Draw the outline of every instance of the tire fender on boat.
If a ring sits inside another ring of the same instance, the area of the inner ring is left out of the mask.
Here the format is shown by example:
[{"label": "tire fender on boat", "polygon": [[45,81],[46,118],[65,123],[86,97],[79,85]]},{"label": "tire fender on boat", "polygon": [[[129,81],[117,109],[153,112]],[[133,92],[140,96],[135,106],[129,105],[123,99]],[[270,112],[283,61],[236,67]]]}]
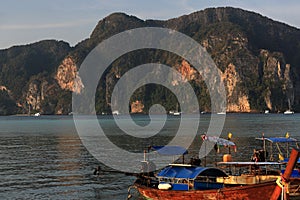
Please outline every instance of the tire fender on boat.
[{"label": "tire fender on boat", "polygon": [[168,183],[161,183],[158,185],[158,189],[163,190],[168,190],[172,188],[172,185]]}]

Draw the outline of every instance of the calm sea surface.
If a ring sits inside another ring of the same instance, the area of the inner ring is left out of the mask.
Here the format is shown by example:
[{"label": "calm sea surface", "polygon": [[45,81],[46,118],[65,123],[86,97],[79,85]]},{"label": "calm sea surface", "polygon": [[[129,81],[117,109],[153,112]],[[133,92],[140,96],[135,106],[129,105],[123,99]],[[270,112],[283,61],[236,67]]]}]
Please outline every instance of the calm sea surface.
[{"label": "calm sea surface", "polygon": [[[50,116],[30,117],[11,116],[7,117],[0,117],[0,199],[96,199],[125,200],[127,196],[127,189],[134,182],[135,178],[121,173],[107,172],[111,170],[95,159],[82,144],[75,128],[72,116]],[[249,161],[253,149],[261,147],[261,142],[255,140],[255,137],[260,137],[263,132],[266,137],[275,136],[284,136],[287,131],[291,136],[300,139],[300,114],[289,115],[277,114],[227,114],[222,136],[226,138],[229,131],[233,134],[232,140],[237,144],[237,152],[232,154],[234,159],[240,161]],[[135,140],[123,134],[115,125],[113,118],[106,116],[100,116],[99,121],[107,136],[117,145],[129,151],[142,151],[147,145],[164,145],[174,137],[180,121],[180,117],[169,117],[161,133],[151,139]],[[195,156],[199,152],[199,148],[202,142],[200,136],[197,136],[189,149],[190,156]],[[201,115],[199,131],[199,135],[206,132],[210,119],[210,115]],[[222,153],[226,153],[229,149],[221,149],[221,154],[211,152],[207,158],[207,164],[222,160]],[[133,117],[137,124],[146,125],[150,121],[147,116],[138,115]],[[106,171],[97,176],[93,175],[93,169],[99,165]],[[132,199],[141,199],[137,195]],[[190,120],[196,120],[192,116]]]}]

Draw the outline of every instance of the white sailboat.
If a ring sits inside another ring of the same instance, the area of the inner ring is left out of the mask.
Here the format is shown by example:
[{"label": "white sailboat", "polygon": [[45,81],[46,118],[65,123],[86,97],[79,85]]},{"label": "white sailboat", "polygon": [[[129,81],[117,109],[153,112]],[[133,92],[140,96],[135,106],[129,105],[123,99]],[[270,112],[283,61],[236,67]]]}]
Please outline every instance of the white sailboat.
[{"label": "white sailboat", "polygon": [[287,115],[290,114],[294,114],[294,111],[288,110],[287,110],[283,113]]},{"label": "white sailboat", "polygon": [[221,112],[217,112],[218,115],[226,115],[226,112],[222,111]]},{"label": "white sailboat", "polygon": [[288,99],[288,103],[289,109],[284,112],[285,116],[286,115],[294,114],[294,110],[293,112],[291,109],[290,99]]},{"label": "white sailboat", "polygon": [[182,115],[180,114],[182,113],[177,111],[172,114],[175,116],[177,116]]},{"label": "white sailboat", "polygon": [[178,106],[179,108],[178,104],[178,102],[176,106],[176,111],[174,111],[173,115],[176,116],[182,115],[180,114],[182,113],[178,111]]}]

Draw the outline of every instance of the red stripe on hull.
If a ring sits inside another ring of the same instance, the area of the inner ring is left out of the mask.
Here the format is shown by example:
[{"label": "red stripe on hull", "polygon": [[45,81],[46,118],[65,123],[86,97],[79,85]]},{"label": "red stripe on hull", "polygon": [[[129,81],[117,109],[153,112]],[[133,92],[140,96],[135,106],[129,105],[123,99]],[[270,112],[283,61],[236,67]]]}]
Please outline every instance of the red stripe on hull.
[{"label": "red stripe on hull", "polygon": [[156,189],[143,186],[136,184],[139,191],[143,196],[154,200],[168,200],[173,199],[171,200],[195,199],[200,200],[198,199],[209,200],[265,200],[269,199],[272,195],[274,188],[275,190],[276,182],[268,182],[259,184],[243,186],[232,187],[224,188],[216,190],[217,189],[209,190],[196,190],[184,191],[162,190]]}]

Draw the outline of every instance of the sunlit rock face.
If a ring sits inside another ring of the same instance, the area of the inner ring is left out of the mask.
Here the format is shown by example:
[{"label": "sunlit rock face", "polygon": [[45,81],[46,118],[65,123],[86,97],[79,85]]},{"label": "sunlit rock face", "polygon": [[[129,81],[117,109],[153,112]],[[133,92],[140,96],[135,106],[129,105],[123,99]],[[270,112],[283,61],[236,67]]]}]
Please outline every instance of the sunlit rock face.
[{"label": "sunlit rock face", "polygon": [[67,90],[80,94],[82,90],[84,87],[78,73],[78,70],[75,61],[70,57],[68,57],[63,60],[62,64],[58,67],[57,72],[55,78],[62,89]]}]

